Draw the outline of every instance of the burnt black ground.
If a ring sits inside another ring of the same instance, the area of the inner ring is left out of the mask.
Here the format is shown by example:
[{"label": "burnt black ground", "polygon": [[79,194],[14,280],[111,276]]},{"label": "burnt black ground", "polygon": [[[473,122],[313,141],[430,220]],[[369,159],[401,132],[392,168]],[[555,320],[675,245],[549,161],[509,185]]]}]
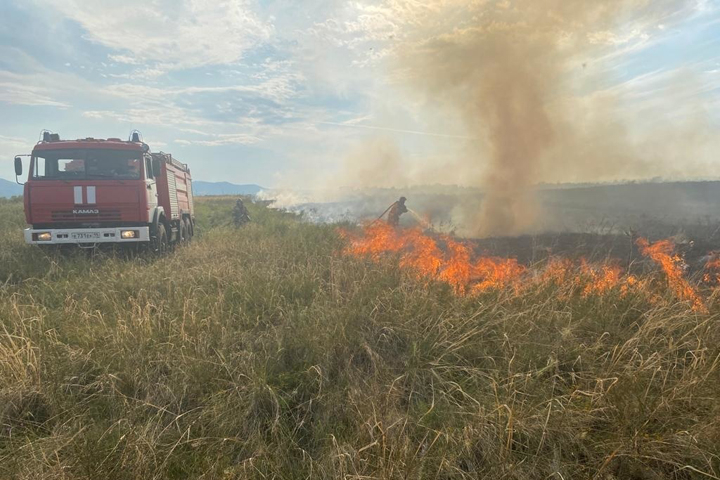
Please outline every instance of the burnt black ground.
[{"label": "burnt black ground", "polygon": [[[550,233],[543,234],[471,240],[477,255],[492,256],[517,259],[520,264],[529,265],[545,262],[551,256],[567,258],[574,260],[584,259],[594,262],[607,262],[614,263],[630,271],[638,272],[653,268],[652,263],[642,255],[636,241],[642,235],[634,234]],[[673,239],[676,243],[676,252],[684,258],[689,275],[693,275],[703,269],[709,254],[715,251],[720,251],[720,236],[706,235],[699,231],[694,234],[677,236]],[[649,237],[649,241],[658,241],[666,236]]]}]

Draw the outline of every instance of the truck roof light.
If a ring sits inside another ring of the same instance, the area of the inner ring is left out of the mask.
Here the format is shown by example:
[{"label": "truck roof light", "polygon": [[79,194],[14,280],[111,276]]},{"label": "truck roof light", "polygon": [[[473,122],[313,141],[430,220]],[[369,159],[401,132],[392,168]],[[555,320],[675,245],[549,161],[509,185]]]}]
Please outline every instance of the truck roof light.
[{"label": "truck roof light", "polygon": [[44,130],[41,132],[41,136],[42,142],[56,142],[60,141],[60,137],[59,134],[53,133],[48,130]]}]

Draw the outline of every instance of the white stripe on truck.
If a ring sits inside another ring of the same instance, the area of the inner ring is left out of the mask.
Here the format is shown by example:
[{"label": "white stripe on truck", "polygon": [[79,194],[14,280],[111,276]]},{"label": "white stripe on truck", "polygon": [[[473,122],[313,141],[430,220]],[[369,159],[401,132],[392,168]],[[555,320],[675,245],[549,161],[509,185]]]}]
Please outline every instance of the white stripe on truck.
[{"label": "white stripe on truck", "polygon": [[77,204],[83,204],[83,194],[82,187],[80,186],[75,186],[74,189],[74,203]]}]

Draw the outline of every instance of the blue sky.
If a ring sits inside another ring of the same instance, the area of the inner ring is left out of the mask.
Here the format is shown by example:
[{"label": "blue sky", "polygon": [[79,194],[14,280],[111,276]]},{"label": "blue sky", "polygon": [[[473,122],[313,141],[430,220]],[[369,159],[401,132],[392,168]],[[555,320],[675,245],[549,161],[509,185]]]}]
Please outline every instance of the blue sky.
[{"label": "blue sky", "polygon": [[[464,171],[453,169],[455,159],[463,156],[469,134],[455,112],[439,108],[403,80],[403,70],[396,67],[404,44],[462,27],[446,9],[481,8],[478,4],[513,3],[472,0],[303,1],[273,0],[94,0],[0,0],[0,155],[6,159],[0,177],[12,179],[12,155],[29,152],[44,127],[66,137],[126,137],[132,129],[140,129],[153,150],[168,151],[191,165],[196,179],[275,186],[318,186],[318,181],[353,184],[369,156],[367,169],[384,168],[383,162],[400,162],[392,168],[413,172],[412,182],[463,183]],[[720,127],[720,0],[695,0],[668,3],[667,15],[624,19],[613,32],[589,32],[601,45],[583,60],[585,74],[571,89],[580,108],[589,108],[609,93],[618,101],[612,113],[630,139],[649,153],[644,168],[602,172],[598,178],[560,173],[542,180],[573,181],[682,174],[687,163],[687,177],[720,168],[717,139]],[[674,141],[673,146],[651,141],[656,134]],[[692,148],[682,148],[685,139]]]}]

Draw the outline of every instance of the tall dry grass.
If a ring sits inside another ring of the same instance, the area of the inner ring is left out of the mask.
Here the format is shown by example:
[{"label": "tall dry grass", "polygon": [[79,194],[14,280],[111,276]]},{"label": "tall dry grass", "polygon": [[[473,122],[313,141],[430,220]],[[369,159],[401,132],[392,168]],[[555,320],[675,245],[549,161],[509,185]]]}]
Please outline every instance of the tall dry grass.
[{"label": "tall dry grass", "polygon": [[681,479],[720,478],[720,331],[717,301],[711,296],[708,315],[691,311],[690,306],[640,291],[623,297],[619,292],[583,297],[581,285],[546,283],[522,292],[502,291],[460,298],[444,283],[425,284],[401,272],[392,258],[380,263],[341,256],[342,242],[333,226],[306,225],[292,216],[250,205],[254,223],[238,231],[230,226],[232,199],[214,198],[199,202],[202,235],[191,245],[161,259],[48,253],[22,244],[20,202],[0,202],[0,464],[0,478],[21,479],[444,478],[518,478]]}]

